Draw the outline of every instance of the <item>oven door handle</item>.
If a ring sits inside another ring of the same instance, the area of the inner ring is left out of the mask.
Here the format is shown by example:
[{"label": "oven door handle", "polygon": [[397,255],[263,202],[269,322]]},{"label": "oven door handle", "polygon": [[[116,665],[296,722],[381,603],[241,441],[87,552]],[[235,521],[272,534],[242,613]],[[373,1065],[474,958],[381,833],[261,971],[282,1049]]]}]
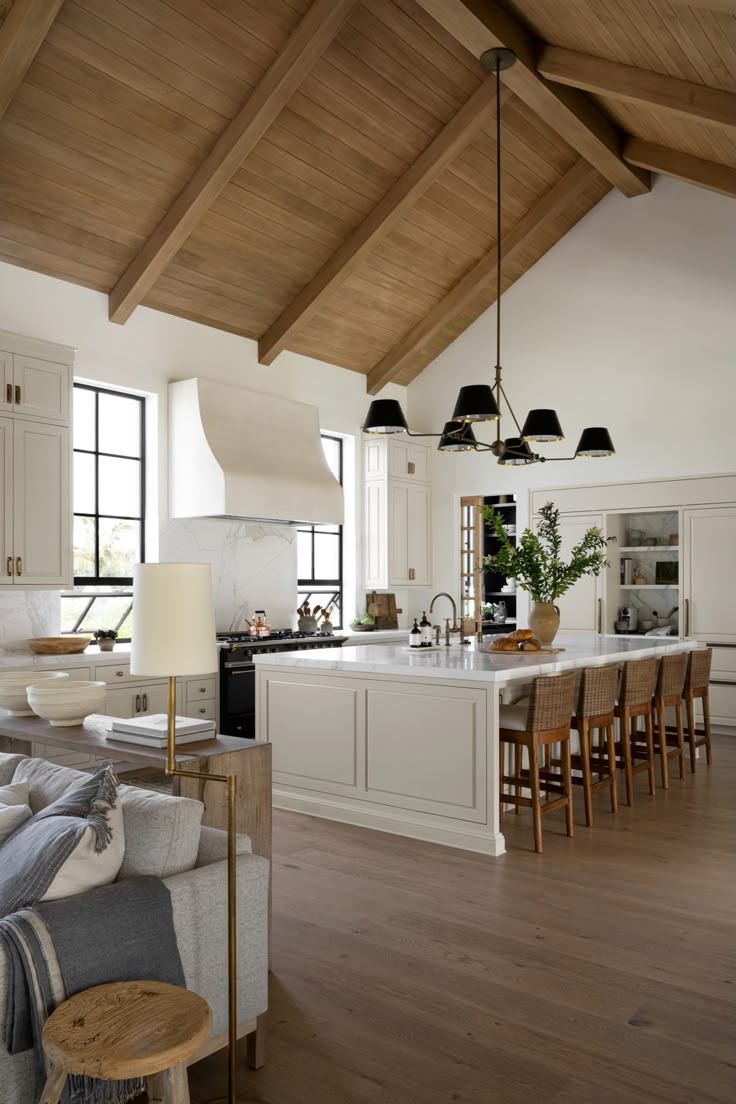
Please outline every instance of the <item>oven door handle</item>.
[{"label": "oven door handle", "polygon": [[243,669],[227,669],[228,675],[234,677],[250,674],[255,672],[255,666]]}]

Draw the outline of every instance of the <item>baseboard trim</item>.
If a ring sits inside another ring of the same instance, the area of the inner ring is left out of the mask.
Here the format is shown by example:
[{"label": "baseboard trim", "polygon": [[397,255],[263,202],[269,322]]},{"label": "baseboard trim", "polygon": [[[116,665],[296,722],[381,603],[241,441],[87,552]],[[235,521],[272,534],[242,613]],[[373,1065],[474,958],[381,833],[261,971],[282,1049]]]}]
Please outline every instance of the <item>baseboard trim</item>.
[{"label": "baseboard trim", "polygon": [[468,831],[430,825],[413,820],[389,816],[384,813],[337,803],[333,804],[304,795],[298,795],[273,787],[273,807],[296,812],[401,836],[498,857],[506,852],[504,835],[499,832],[480,836]]}]

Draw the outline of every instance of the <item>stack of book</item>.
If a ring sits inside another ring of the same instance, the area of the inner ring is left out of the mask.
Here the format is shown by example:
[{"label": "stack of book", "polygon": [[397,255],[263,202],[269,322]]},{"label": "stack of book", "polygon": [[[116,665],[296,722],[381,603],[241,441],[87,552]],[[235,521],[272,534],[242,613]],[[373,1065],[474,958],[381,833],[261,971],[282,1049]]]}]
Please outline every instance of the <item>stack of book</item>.
[{"label": "stack of book", "polygon": [[[156,747],[165,748],[167,744],[168,718],[166,714],[155,714],[132,719],[110,718],[110,723],[107,739]],[[211,739],[215,734],[215,720],[200,720],[176,716],[175,721],[176,744],[179,745]]]}]

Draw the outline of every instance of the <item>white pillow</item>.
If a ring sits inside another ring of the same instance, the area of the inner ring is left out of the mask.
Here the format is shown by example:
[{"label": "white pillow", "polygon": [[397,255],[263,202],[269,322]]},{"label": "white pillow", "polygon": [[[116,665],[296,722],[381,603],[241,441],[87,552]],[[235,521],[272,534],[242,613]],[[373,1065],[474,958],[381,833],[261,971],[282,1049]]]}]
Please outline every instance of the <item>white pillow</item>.
[{"label": "white pillow", "polygon": [[115,806],[107,810],[107,822],[113,838],[102,852],[96,851],[96,834],[90,826],[86,828],[76,846],[53,879],[49,887],[39,900],[46,901],[69,897],[115,881],[124,857],[125,843],[122,807],[118,798]]},{"label": "white pillow", "polygon": [[29,800],[29,785],[24,782],[19,782],[0,787],[0,847],[6,839],[32,815]]}]

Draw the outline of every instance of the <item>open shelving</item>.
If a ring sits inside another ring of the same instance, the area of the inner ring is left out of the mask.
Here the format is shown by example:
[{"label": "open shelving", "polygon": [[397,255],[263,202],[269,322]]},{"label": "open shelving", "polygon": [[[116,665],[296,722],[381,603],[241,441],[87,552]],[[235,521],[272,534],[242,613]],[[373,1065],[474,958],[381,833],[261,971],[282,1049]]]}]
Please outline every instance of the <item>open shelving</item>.
[{"label": "open shelving", "polygon": [[[615,625],[622,607],[630,606],[636,609],[639,621],[653,621],[662,625],[680,603],[681,570],[679,566],[681,537],[678,510],[647,510],[606,515],[606,536],[618,538],[609,547],[608,557],[611,565],[607,573],[607,632],[615,632]],[[676,578],[671,581],[657,582],[657,566],[659,562],[671,565],[677,563]],[[643,578],[645,582],[623,582],[621,576],[621,563],[624,557],[632,561],[632,573],[635,578]],[[658,544],[641,543],[647,539],[656,539]]]}]

